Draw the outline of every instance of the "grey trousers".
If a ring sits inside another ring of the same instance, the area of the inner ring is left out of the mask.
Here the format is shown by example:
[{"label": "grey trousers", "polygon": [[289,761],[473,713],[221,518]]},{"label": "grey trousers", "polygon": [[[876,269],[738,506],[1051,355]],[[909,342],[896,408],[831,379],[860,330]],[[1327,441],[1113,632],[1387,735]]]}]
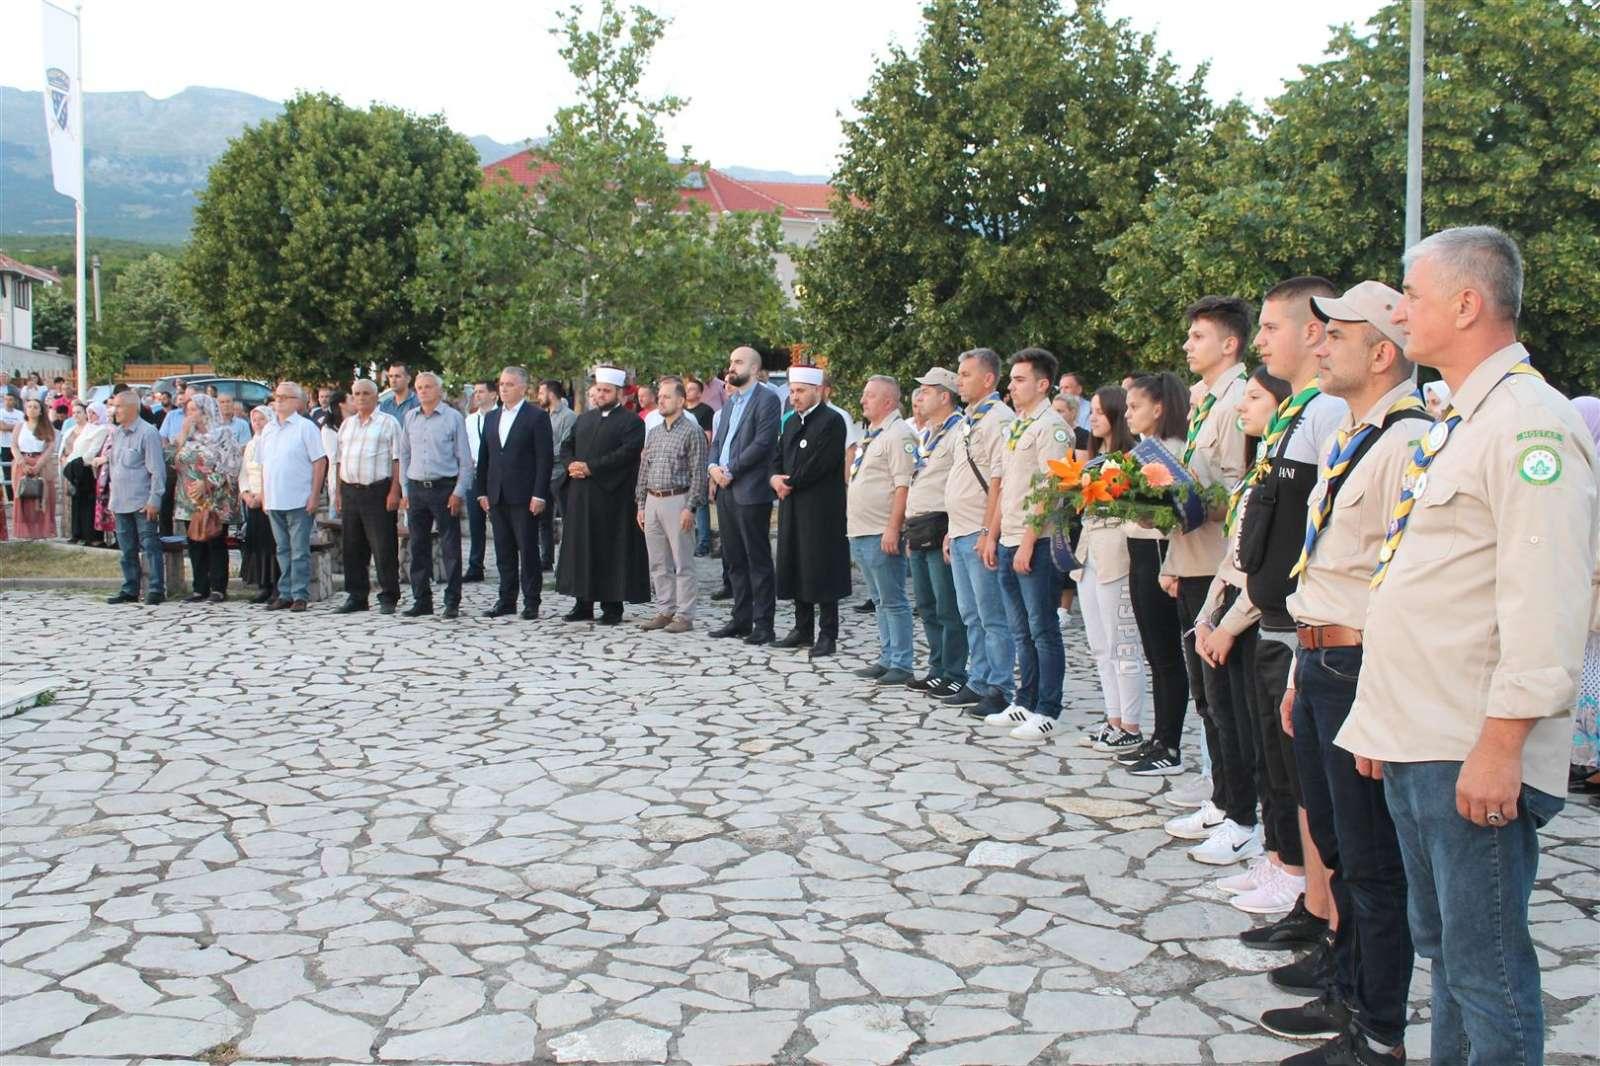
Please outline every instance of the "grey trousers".
[{"label": "grey trousers", "polygon": [[650,565],[652,587],[657,614],[692,620],[696,601],[696,585],[694,567],[695,531],[692,521],[688,530],[682,528],[681,517],[687,509],[688,493],[668,497],[646,496],[644,510],[644,533]]}]

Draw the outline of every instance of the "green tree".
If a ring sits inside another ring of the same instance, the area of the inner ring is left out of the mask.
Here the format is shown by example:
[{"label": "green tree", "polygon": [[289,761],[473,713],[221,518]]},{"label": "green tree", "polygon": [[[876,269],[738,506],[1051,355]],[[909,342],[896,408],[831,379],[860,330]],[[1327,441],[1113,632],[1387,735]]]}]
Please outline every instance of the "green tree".
[{"label": "green tree", "polygon": [[611,361],[646,374],[684,367],[684,362],[782,331],[783,299],[771,266],[781,238],[776,215],[711,215],[700,202],[685,202],[681,188],[698,178],[701,164],[674,161],[667,152],[660,123],[686,106],[678,97],[647,98],[639,82],[668,23],[641,6],[622,12],[612,0],[602,0],[595,29],[586,29],[579,8],[564,11],[555,34],[565,41],[560,51],[578,85],[579,101],[559,111],[538,154],[547,165],[536,190],[494,180],[474,196],[470,215],[424,228],[421,275],[412,290],[420,310],[452,319],[435,347],[441,363],[454,372],[479,376],[512,361],[571,378],[596,361]]},{"label": "green tree", "polygon": [[[1113,300],[1102,321],[1152,364],[1170,363],[1182,336],[1181,308],[1206,291],[1257,295],[1275,281],[1298,273],[1320,273],[1343,285],[1368,277],[1399,284],[1403,231],[1410,4],[1392,3],[1375,16],[1370,34],[1336,28],[1324,62],[1310,67],[1274,101],[1262,137],[1238,114],[1192,140],[1182,166],[1147,197],[1140,222],[1103,245],[1111,261],[1104,287]],[[1499,226],[1519,240],[1528,266],[1522,332],[1540,369],[1569,391],[1600,386],[1600,95],[1600,8],[1564,0],[1457,0],[1427,8],[1423,214],[1425,231],[1478,222]]]},{"label": "green tree", "polygon": [[270,378],[292,376],[308,381],[342,380],[367,360],[424,358],[441,327],[444,309],[417,310],[406,295],[416,271],[418,229],[463,213],[480,177],[475,153],[467,139],[449,130],[440,116],[420,117],[383,105],[360,111],[326,94],[303,94],[288,102],[282,115],[243,132],[214,165],[196,208],[191,243],[181,265],[185,300],[218,369]]},{"label": "green tree", "polygon": [[192,361],[203,352],[199,341],[190,330],[180,285],[178,260],[165,255],[152,254],[127,266],[119,275],[103,309],[103,322],[90,340],[91,374],[98,379],[116,376],[126,362]]},{"label": "green tree", "polygon": [[1137,220],[1143,195],[1157,184],[1185,137],[1210,114],[1198,72],[1186,82],[1146,36],[1105,18],[1098,0],[1082,0],[1069,11],[1056,0],[929,0],[921,39],[913,52],[893,48],[857,106],[862,116],[846,124],[846,147],[835,182],[840,192],[834,223],[802,257],[800,272],[807,337],[846,379],[880,371],[905,377],[979,344],[1005,352],[1033,343],[1049,347],[1069,367],[1106,375],[1126,358],[1119,337],[1103,328],[1105,258],[1098,246]]},{"label": "green tree", "polygon": [[66,280],[57,285],[33,284],[31,288],[33,345],[36,351],[54,347],[61,353],[75,358],[77,352],[74,298]]}]

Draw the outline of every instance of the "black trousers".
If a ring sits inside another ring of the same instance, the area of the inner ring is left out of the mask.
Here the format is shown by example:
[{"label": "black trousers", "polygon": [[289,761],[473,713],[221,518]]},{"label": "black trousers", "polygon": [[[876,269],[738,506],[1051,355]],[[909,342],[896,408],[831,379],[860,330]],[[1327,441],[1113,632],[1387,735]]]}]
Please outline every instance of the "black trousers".
[{"label": "black trousers", "polygon": [[227,588],[229,564],[226,527],[216,537],[205,541],[188,540],[187,547],[193,579],[193,590],[196,594],[225,593]]},{"label": "black trousers", "polygon": [[480,578],[484,571],[488,518],[474,496],[466,501],[468,522],[469,546],[466,564],[466,574]]},{"label": "black trousers", "polygon": [[386,501],[391,485],[390,478],[368,485],[358,485],[341,481],[342,551],[346,593],[349,597],[363,603],[368,602],[371,585],[369,562],[376,564],[380,602],[393,605],[399,601],[397,514],[387,508]]},{"label": "black trousers", "polygon": [[558,514],[558,503],[561,493],[557,491],[551,494],[555,498],[548,502],[544,511],[537,517],[538,535],[541,561],[552,562],[555,558],[555,520]]},{"label": "black trousers", "polygon": [[[1213,803],[1238,825],[1249,828],[1256,824],[1258,799],[1256,768],[1259,746],[1256,723],[1249,694],[1250,683],[1243,666],[1247,643],[1254,645],[1255,631],[1253,627],[1235,639],[1231,652],[1222,670],[1206,669],[1215,675],[1217,685],[1210,707],[1207,735],[1213,770]],[[1239,592],[1230,586],[1223,599],[1224,613],[1236,602]]]},{"label": "black trousers", "polygon": [[63,472],[75,489],[71,500],[70,511],[69,539],[89,543],[97,543],[102,540],[102,535],[94,528],[95,496],[95,471],[80,459],[75,459],[67,464]]},{"label": "black trousers", "polygon": [[512,607],[517,604],[519,584],[524,608],[537,608],[541,602],[542,562],[539,545],[539,516],[532,514],[527,505],[493,504],[489,513],[497,559],[499,578],[498,605]]},{"label": "black trousers", "polygon": [[[1293,651],[1289,645],[1278,639],[1270,639],[1263,630],[1259,634],[1246,668],[1254,683],[1257,720],[1261,742],[1263,774],[1259,780],[1266,850],[1277,851],[1284,864],[1302,866],[1304,859],[1298,821],[1300,793],[1293,739],[1282,730],[1280,711],[1281,701],[1287,689]],[[1293,640],[1293,633],[1284,634]]]},{"label": "black trousers", "polygon": [[1340,922],[1334,941],[1335,981],[1343,998],[1355,1008],[1362,1029],[1386,1043],[1400,1043],[1406,1028],[1407,994],[1415,961],[1407,914],[1407,881],[1396,830],[1388,810],[1383,783],[1360,776],[1353,755],[1333,743],[1354,701],[1363,652],[1356,647],[1299,652],[1297,666],[1293,743],[1311,837],[1320,856],[1332,873],[1331,888]]},{"label": "black trousers", "polygon": [[[795,600],[795,628],[814,641],[819,636],[837,640],[839,616],[838,601],[815,604],[805,601]],[[816,627],[817,607],[820,607],[820,632]]]},{"label": "black trousers", "polygon": [[449,513],[448,503],[457,483],[453,479],[430,482],[408,481],[408,506],[410,537],[410,554],[409,575],[414,601],[418,604],[432,604],[432,550],[434,527],[438,527],[441,544],[445,586],[444,606],[459,606],[462,581],[461,535],[459,518]]},{"label": "black trousers", "polygon": [[169,536],[174,534],[174,524],[176,481],[175,466],[170,462],[166,464],[165,472],[166,482],[159,512],[158,525],[158,533],[162,536]]},{"label": "black trousers", "polygon": [[772,629],[775,615],[775,580],[770,537],[771,503],[744,505],[734,502],[730,491],[719,491],[717,497],[718,516],[722,537],[723,558],[733,594],[732,623],[738,627]]},{"label": "black trousers", "polygon": [[1154,715],[1153,739],[1172,751],[1178,751],[1189,694],[1181,625],[1176,601],[1160,588],[1159,577],[1166,546],[1164,541],[1129,537],[1128,544],[1130,562],[1129,585],[1131,603],[1152,680]]},{"label": "black trousers", "polygon": [[[1243,807],[1243,798],[1223,793],[1223,782],[1227,775],[1216,770],[1222,758],[1220,751],[1221,740],[1217,718],[1230,714],[1231,693],[1226,669],[1216,670],[1200,658],[1195,648],[1194,627],[1205,602],[1211,581],[1210,577],[1180,577],[1177,602],[1180,624],[1184,633],[1183,643],[1188,683],[1201,721],[1205,744],[1213,765],[1213,801],[1231,817],[1233,813],[1217,798],[1222,797],[1234,800],[1236,810]],[[1254,796],[1249,799],[1250,811],[1248,819],[1237,823],[1245,826],[1254,825]],[[1179,730],[1181,736],[1182,721],[1180,717]]]}]

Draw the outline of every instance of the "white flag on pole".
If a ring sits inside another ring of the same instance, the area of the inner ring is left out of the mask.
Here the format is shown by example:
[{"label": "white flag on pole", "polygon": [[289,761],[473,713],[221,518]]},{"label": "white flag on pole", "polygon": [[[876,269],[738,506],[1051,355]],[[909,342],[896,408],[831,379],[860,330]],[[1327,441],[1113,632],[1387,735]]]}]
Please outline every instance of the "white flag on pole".
[{"label": "white flag on pole", "polygon": [[83,197],[83,101],[81,89],[78,40],[79,22],[75,15],[42,0],[45,79],[44,103],[55,190],[59,193],[81,201]]}]

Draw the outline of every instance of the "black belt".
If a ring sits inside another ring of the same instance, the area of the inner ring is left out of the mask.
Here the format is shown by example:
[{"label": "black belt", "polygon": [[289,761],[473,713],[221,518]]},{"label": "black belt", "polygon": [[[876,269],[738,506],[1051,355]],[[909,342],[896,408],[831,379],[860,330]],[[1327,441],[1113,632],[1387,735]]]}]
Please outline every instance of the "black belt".
[{"label": "black belt", "polygon": [[373,482],[365,483],[359,483],[340,479],[341,485],[353,488],[373,488],[390,485],[391,479],[386,477]]},{"label": "black belt", "polygon": [[648,495],[657,498],[669,498],[687,494],[689,490],[686,486],[685,488],[674,489],[665,491],[650,489],[646,490]]},{"label": "black belt", "polygon": [[453,489],[458,483],[459,475],[452,475],[447,478],[431,479],[433,480],[410,479],[410,484],[431,490],[436,487],[448,487]]}]

